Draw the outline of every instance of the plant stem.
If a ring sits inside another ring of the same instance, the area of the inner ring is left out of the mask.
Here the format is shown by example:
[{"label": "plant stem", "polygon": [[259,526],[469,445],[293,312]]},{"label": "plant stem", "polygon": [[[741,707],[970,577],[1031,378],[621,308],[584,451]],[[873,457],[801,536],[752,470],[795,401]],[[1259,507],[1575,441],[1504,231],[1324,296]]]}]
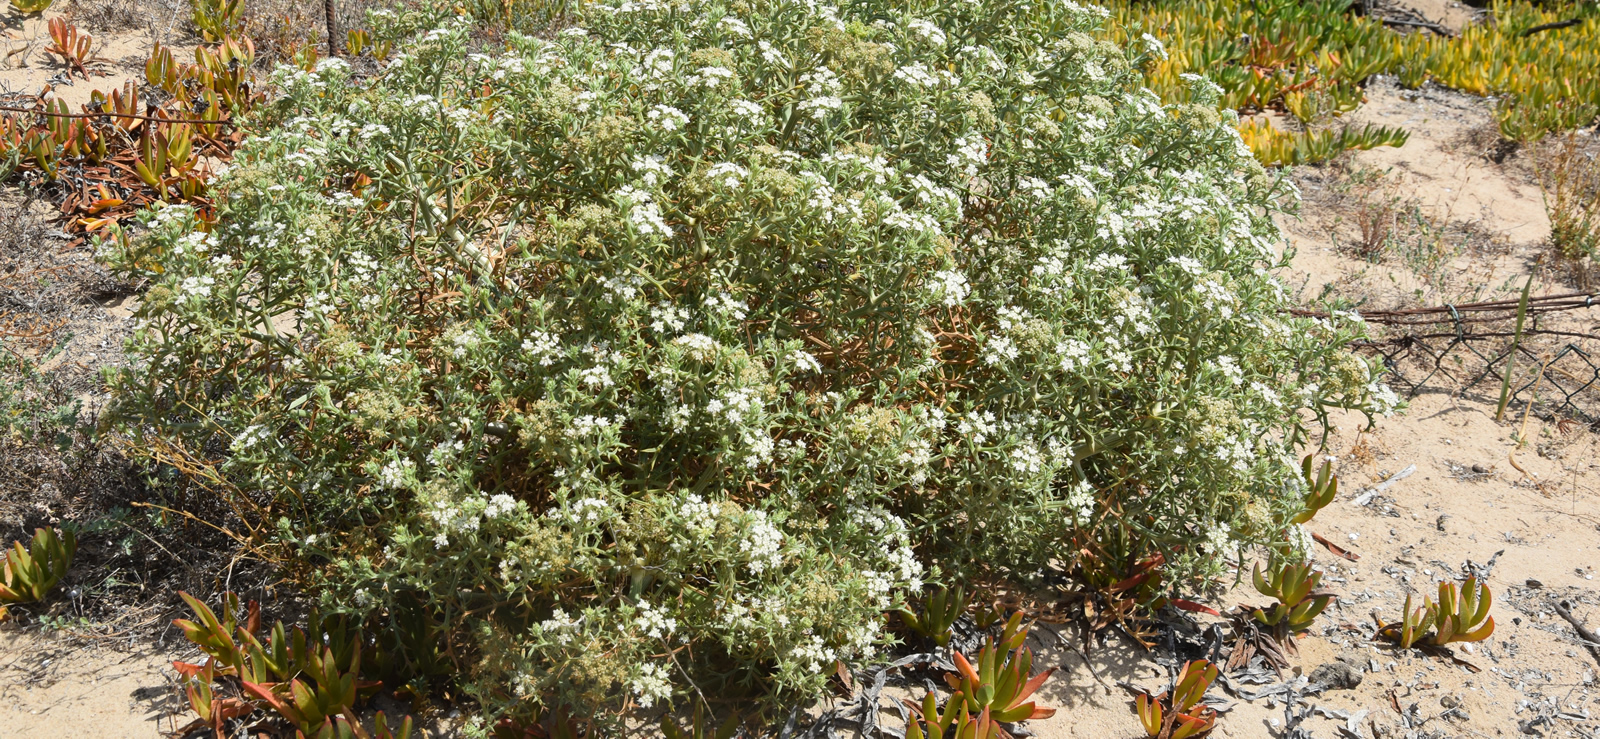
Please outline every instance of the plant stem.
[{"label": "plant stem", "polygon": [[1515,363],[1516,352],[1520,345],[1533,277],[1531,272],[1522,291],[1518,309],[1517,319],[1512,346],[1508,355],[1499,401],[1495,418],[1496,422],[1502,421],[1505,409],[1509,401],[1511,378]]}]

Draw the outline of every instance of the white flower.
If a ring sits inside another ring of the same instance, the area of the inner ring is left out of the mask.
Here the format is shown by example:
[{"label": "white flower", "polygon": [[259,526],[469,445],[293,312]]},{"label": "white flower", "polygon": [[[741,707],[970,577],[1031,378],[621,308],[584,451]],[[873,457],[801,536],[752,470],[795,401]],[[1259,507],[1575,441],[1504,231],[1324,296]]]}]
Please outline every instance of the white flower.
[{"label": "white flower", "polygon": [[1094,488],[1085,481],[1080,481],[1072,490],[1065,499],[1066,506],[1074,513],[1077,522],[1088,522],[1093,516],[1096,501]]},{"label": "white flower", "polygon": [[942,299],[944,305],[953,307],[961,304],[970,292],[970,287],[964,274],[955,270],[942,270],[934,274],[930,287],[936,296]]},{"label": "white flower", "polygon": [[492,496],[484,509],[484,517],[494,519],[514,513],[518,506],[518,501],[506,494],[497,494]]},{"label": "white flower", "polygon": [[977,177],[980,166],[988,162],[988,142],[979,134],[965,134],[957,139],[955,151],[947,156],[946,161],[949,166],[963,172],[970,177]]},{"label": "white flower", "polygon": [[459,359],[465,357],[468,352],[479,345],[483,338],[474,330],[467,330],[459,333],[452,339],[453,347],[451,351],[452,357]]},{"label": "white flower", "polygon": [[910,233],[936,233],[940,231],[940,223],[934,216],[924,213],[897,211],[890,214],[883,219],[885,224]]},{"label": "white flower", "polygon": [[1163,43],[1159,39],[1148,33],[1144,33],[1141,37],[1145,43],[1147,51],[1151,55],[1164,60],[1169,57]]},{"label": "white flower", "polygon": [[629,220],[638,232],[645,235],[657,235],[669,238],[673,233],[670,227],[664,221],[659,207],[650,194],[629,186],[624,186],[615,194],[618,200],[629,207]]},{"label": "white flower", "polygon": [[1215,361],[1217,367],[1225,377],[1227,377],[1232,384],[1240,386],[1243,382],[1243,373],[1236,359],[1230,356],[1221,356],[1215,359]]},{"label": "white flower", "polygon": [[409,481],[414,478],[415,464],[409,460],[402,459],[388,461],[379,471],[377,482],[379,487],[389,489],[401,489],[406,487]]},{"label": "white flower", "polygon": [[734,72],[726,68],[717,66],[708,66],[700,69],[694,74],[687,76],[684,80],[691,86],[702,86],[710,89],[734,78]]},{"label": "white flower", "polygon": [[794,363],[797,372],[821,373],[823,369],[819,361],[811,354],[802,350],[797,349],[790,354],[790,361]]},{"label": "white flower", "polygon": [[564,610],[557,608],[552,613],[550,618],[540,622],[539,629],[547,635],[553,636],[558,643],[562,645],[570,644],[573,638],[573,634],[581,625],[581,619],[572,619]]},{"label": "white flower", "polygon": [[1009,455],[1010,459],[1010,465],[1014,471],[1026,475],[1038,475],[1043,469],[1044,460],[1037,446],[1030,442],[1012,449]]},{"label": "white flower", "polygon": [[1048,183],[1041,179],[1033,177],[1024,177],[1019,179],[1019,183],[1024,191],[1034,199],[1041,201],[1049,199],[1053,192]]},{"label": "white flower", "polygon": [[746,414],[752,414],[762,408],[762,402],[757,392],[753,389],[741,388],[734,388],[725,392],[719,397],[707,402],[707,412],[713,415],[723,414],[730,424],[739,425]]},{"label": "white flower", "polygon": [[938,82],[926,66],[919,62],[899,68],[893,74],[894,78],[900,80],[917,87],[934,87]]},{"label": "white flower", "polygon": [[525,339],[520,345],[523,352],[542,366],[551,366],[560,355],[561,351],[559,341],[554,335],[544,331],[535,331],[529,339]]},{"label": "white flower", "polygon": [[768,116],[766,110],[762,105],[743,99],[729,100],[729,107],[740,117],[754,126],[765,126],[768,122]]},{"label": "white flower", "polygon": [[1177,266],[1191,276],[1198,277],[1204,274],[1205,270],[1203,264],[1198,260],[1188,256],[1176,256],[1169,259],[1169,262]]},{"label": "white flower", "polygon": [[901,454],[898,460],[901,464],[909,467],[911,480],[914,485],[920,485],[927,481],[928,473],[928,467],[932,460],[932,448],[929,442],[921,439],[914,439],[908,444],[908,448]]},{"label": "white flower", "polygon": [[630,165],[632,169],[640,174],[640,178],[648,187],[654,187],[666,178],[672,176],[673,172],[670,166],[666,164],[663,157],[659,155],[647,155],[633,160]]},{"label": "white flower", "polygon": [[673,633],[676,627],[676,620],[666,615],[664,611],[658,609],[648,602],[640,601],[638,609],[638,613],[635,620],[635,627],[652,638],[663,638]]},{"label": "white flower", "polygon": [[906,22],[906,26],[931,44],[942,47],[946,42],[946,35],[939,27],[928,21],[920,19],[912,19]]},{"label": "white flower", "polygon": [[731,189],[738,188],[743,178],[748,176],[749,172],[746,168],[731,162],[719,162],[711,167],[707,174],[709,178],[716,180],[720,179],[722,186]]},{"label": "white flower", "polygon": [[764,433],[757,434],[744,431],[741,435],[741,441],[746,447],[748,451],[743,460],[746,468],[754,469],[771,461],[772,455],[775,448],[775,442],[770,436]]},{"label": "white flower", "polygon": [[[1098,255],[1092,260],[1088,266],[1089,271],[1104,272],[1116,270],[1125,270],[1129,260],[1125,256],[1118,254],[1103,253]],[[1118,221],[1120,224],[1120,217]]]},{"label": "white flower", "polygon": [[971,411],[957,424],[957,432],[970,439],[972,443],[981,445],[987,440],[988,436],[996,431],[998,427],[993,412],[986,412]]},{"label": "white flower", "polygon": [[667,671],[664,667],[653,664],[645,664],[640,669],[640,674],[631,681],[633,692],[637,696],[639,707],[649,709],[658,701],[662,701],[671,697],[672,693]]},{"label": "white flower", "polygon": [[1001,335],[990,338],[985,345],[984,359],[986,364],[993,366],[1003,365],[1017,358],[1019,350],[1009,337]]},{"label": "white flower", "polygon": [[1231,318],[1234,313],[1235,297],[1232,292],[1215,279],[1204,279],[1196,282],[1194,290],[1199,293],[1206,309],[1214,311],[1224,318]]},{"label": "white flower", "polygon": [[843,103],[842,99],[836,96],[827,95],[809,99],[800,103],[799,108],[804,111],[810,111],[812,117],[818,120],[825,118],[829,112],[841,109]]},{"label": "white flower", "polygon": [[710,503],[705,502],[699,495],[690,493],[679,507],[678,512],[679,517],[683,520],[686,527],[696,538],[708,538],[717,531],[717,507]]},{"label": "white flower", "polygon": [[238,434],[230,444],[230,450],[236,454],[244,452],[269,438],[271,433],[266,427],[259,425],[251,425]]},{"label": "white flower", "polygon": [[1289,527],[1289,542],[1297,555],[1309,560],[1314,550],[1314,540],[1304,526],[1296,524]]},{"label": "white flower", "polygon": [[753,575],[759,575],[765,571],[776,569],[781,565],[782,560],[781,549],[784,537],[781,531],[768,522],[765,512],[755,510],[751,515],[754,520],[746,536],[740,543],[740,550],[751,558],[747,567]]},{"label": "white flower", "polygon": [[689,356],[699,361],[707,361],[716,356],[721,345],[715,340],[703,334],[697,333],[691,333],[674,339],[672,343],[688,350]]},{"label": "white flower", "polygon": [[747,304],[742,300],[736,298],[725,292],[712,294],[708,293],[705,297],[704,304],[707,310],[711,311],[724,318],[736,321],[744,320],[746,316]]},{"label": "white flower", "polygon": [[580,381],[591,388],[596,389],[613,386],[614,382],[610,375],[609,370],[603,366],[595,366],[580,371],[579,376]]},{"label": "white flower", "polygon": [[216,280],[208,274],[196,277],[185,277],[179,287],[178,292],[181,298],[186,301],[194,301],[201,300],[210,296]]},{"label": "white flower", "polygon": [[1088,344],[1077,339],[1068,339],[1058,343],[1055,348],[1059,358],[1059,366],[1063,372],[1071,373],[1082,367],[1086,367],[1090,349]]},{"label": "white flower", "polygon": [[659,126],[664,130],[670,132],[680,129],[689,122],[689,116],[677,108],[665,105],[656,105],[646,112],[646,116],[649,121]]},{"label": "white flower", "polygon": [[789,656],[797,662],[803,663],[808,671],[814,674],[821,670],[821,666],[836,659],[834,650],[826,646],[819,636],[812,635],[809,641],[795,647]]},{"label": "white flower", "polygon": [[775,49],[769,41],[765,40],[760,40],[757,44],[763,59],[767,63],[773,65],[787,66],[787,61],[780,52]]}]

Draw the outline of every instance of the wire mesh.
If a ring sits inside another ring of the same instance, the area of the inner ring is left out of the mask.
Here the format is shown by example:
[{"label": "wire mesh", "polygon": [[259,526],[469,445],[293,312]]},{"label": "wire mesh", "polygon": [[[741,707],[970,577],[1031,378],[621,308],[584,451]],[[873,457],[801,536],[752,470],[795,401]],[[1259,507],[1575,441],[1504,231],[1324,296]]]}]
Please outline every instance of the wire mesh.
[{"label": "wire mesh", "polygon": [[[1381,358],[1389,372],[1387,380],[1391,387],[1411,398],[1430,389],[1497,402],[1508,360],[1511,364],[1510,407],[1528,410],[1543,417],[1581,420],[1600,427],[1600,334],[1590,333],[1595,324],[1585,327],[1585,320],[1600,315],[1600,292],[1530,297],[1520,338],[1514,328],[1520,301],[1516,299],[1395,311],[1359,312],[1373,328],[1374,340],[1358,343],[1358,349]],[[1295,311],[1302,315],[1323,316],[1314,311]]]}]

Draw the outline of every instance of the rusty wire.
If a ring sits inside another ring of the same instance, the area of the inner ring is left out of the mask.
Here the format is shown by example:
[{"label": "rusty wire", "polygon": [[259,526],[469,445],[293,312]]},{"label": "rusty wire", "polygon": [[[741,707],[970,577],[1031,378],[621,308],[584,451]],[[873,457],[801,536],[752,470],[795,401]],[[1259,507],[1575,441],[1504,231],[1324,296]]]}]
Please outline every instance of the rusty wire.
[{"label": "rusty wire", "polygon": [[[1526,323],[1519,339],[1509,325],[1516,320],[1520,298],[1392,311],[1352,311],[1376,328],[1377,338],[1357,343],[1355,348],[1381,358],[1389,372],[1386,382],[1410,397],[1449,381],[1455,393],[1467,393],[1486,382],[1497,387],[1503,376],[1506,361],[1514,356],[1523,373],[1512,378],[1511,399],[1526,406],[1533,405],[1544,415],[1574,417],[1600,426],[1600,349],[1595,349],[1599,334],[1540,326],[1540,318],[1555,313],[1600,308],[1600,293],[1571,293],[1528,298]],[[1328,312],[1292,310],[1294,315],[1327,318]]]}]

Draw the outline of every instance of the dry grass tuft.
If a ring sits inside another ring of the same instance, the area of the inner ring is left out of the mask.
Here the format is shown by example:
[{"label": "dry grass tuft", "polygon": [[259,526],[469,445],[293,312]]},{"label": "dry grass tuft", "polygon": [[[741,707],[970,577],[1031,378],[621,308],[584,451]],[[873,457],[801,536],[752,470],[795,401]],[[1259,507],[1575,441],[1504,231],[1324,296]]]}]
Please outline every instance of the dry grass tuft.
[{"label": "dry grass tuft", "polygon": [[1600,276],[1595,261],[1600,248],[1600,155],[1600,144],[1587,130],[1551,138],[1539,152],[1539,181],[1551,227],[1551,257],[1557,266],[1570,274],[1579,287],[1586,289],[1595,284]]}]

